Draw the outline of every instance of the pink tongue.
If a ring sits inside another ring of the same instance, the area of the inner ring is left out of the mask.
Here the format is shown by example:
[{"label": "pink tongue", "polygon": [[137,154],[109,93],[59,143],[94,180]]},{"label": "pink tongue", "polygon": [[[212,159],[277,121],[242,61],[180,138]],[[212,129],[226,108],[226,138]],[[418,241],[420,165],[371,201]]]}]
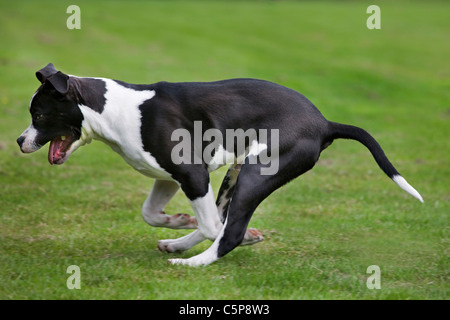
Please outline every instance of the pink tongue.
[{"label": "pink tongue", "polygon": [[67,152],[62,151],[62,147],[64,146],[64,141],[63,141],[58,137],[51,141],[51,143],[49,149],[48,160],[50,164],[60,164],[64,157],[66,153]]}]

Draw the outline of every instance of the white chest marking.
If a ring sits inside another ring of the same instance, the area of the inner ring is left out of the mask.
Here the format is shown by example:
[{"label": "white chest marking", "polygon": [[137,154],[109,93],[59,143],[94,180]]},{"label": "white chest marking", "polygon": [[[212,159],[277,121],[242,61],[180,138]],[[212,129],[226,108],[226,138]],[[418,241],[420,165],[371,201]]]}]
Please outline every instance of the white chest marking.
[{"label": "white chest marking", "polygon": [[106,83],[106,91],[105,95],[106,101],[103,112],[100,114],[88,107],[83,105],[79,105],[84,117],[82,125],[82,139],[86,142],[93,138],[103,141],[124,158],[126,162],[138,171],[148,176],[155,178],[170,178],[170,175],[159,165],[154,157],[148,152],[144,151],[141,134],[141,113],[139,106],[147,100],[151,99],[155,95],[155,91],[151,90],[138,91],[125,87],[110,79],[101,79]]}]

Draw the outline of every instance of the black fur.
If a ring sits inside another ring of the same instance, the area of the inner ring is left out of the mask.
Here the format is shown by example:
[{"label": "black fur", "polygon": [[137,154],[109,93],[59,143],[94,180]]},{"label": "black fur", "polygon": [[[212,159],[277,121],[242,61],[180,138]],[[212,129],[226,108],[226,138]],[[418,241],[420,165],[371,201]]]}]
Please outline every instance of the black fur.
[{"label": "black fur", "polygon": [[104,82],[102,80],[90,78],[70,78],[71,89],[73,88],[75,98],[76,98],[79,103],[90,108],[99,113],[103,112],[106,101],[105,95],[106,91],[106,87]]}]

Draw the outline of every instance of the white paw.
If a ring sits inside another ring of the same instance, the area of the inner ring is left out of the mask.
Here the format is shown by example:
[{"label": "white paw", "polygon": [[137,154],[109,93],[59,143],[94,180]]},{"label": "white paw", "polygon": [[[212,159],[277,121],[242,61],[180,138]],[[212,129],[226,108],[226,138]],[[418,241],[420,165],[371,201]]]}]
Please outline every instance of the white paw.
[{"label": "white paw", "polygon": [[170,264],[185,265],[193,267],[204,266],[208,265],[213,262],[217,260],[218,258],[216,253],[211,252],[211,250],[206,250],[206,251],[200,254],[195,256],[188,259],[170,259],[168,260]]},{"label": "white paw", "polygon": [[167,247],[169,246],[165,243],[165,240],[159,240],[157,245],[158,249],[162,252],[170,252]]},{"label": "white paw", "polygon": [[169,264],[178,265],[185,265],[193,267],[196,267],[201,266],[206,264],[196,263],[197,262],[190,260],[193,258],[188,258],[190,259],[168,259]]},{"label": "white paw", "polygon": [[174,253],[175,252],[181,252],[187,250],[184,246],[180,245],[176,240],[159,240],[158,243],[158,249],[162,252]]},{"label": "white paw", "polygon": [[168,216],[166,217],[167,225],[168,226],[172,228],[179,229],[193,229],[197,228],[198,225],[195,217],[192,217],[187,214],[183,214],[179,213],[172,216]]},{"label": "white paw", "polygon": [[168,259],[169,264],[178,265],[186,265],[188,259]]}]

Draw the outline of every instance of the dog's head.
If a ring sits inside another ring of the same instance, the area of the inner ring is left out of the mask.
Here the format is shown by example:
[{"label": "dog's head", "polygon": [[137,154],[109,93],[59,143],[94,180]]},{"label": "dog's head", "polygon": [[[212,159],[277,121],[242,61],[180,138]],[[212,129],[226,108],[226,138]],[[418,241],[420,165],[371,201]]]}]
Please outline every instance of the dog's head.
[{"label": "dog's head", "polygon": [[78,105],[74,89],[70,84],[70,77],[62,72],[56,70],[53,64],[51,63],[42,69],[36,72],[36,76],[41,83],[41,85],[31,99],[29,110],[30,110],[32,121],[30,125],[17,140],[22,152],[26,153],[30,153],[38,150],[48,142],[50,142],[48,157],[50,164],[63,164],[75,150],[82,144],[80,140],[82,129],[83,116]]}]

